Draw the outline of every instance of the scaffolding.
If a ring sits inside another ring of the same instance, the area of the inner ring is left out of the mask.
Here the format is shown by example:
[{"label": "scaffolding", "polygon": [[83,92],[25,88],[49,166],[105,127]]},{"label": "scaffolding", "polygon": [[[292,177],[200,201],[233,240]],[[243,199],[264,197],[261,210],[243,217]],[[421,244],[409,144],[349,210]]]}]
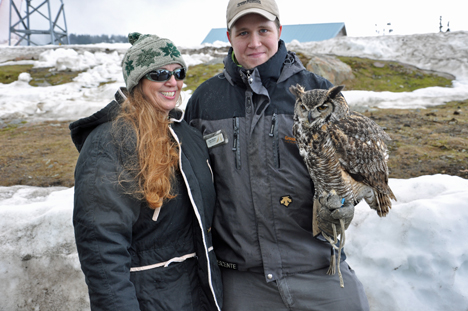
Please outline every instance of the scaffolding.
[{"label": "scaffolding", "polygon": [[[45,44],[57,45],[69,44],[69,40],[66,22],[63,0],[59,0],[61,4],[54,19],[52,15],[50,0],[43,1],[40,5],[34,6],[31,4],[32,0],[26,0],[26,10],[22,16],[21,11],[21,7],[18,8],[14,1],[10,0],[10,17],[9,40],[9,45],[11,45],[11,38],[12,34],[18,36],[19,38],[15,45],[19,45],[24,40],[26,40],[28,46],[32,44],[35,45],[43,45],[33,41],[35,35],[43,35],[50,36],[50,42]],[[35,29],[31,24],[31,18],[37,18],[42,17],[46,19],[49,28],[45,30],[41,30]],[[40,11],[47,7],[47,11],[45,14]],[[18,20],[16,23],[12,24],[12,20]]]}]

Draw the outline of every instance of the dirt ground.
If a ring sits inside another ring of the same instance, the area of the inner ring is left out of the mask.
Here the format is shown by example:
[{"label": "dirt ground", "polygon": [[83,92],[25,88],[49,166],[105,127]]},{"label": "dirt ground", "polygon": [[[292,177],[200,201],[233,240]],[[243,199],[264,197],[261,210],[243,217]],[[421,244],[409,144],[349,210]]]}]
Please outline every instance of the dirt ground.
[{"label": "dirt ground", "polygon": [[468,100],[460,102],[453,102],[427,109],[406,110],[402,109],[388,109],[369,112],[364,113],[385,129],[392,139],[388,144],[390,155],[388,164],[390,172],[390,178],[409,178],[423,175],[446,174],[468,178]]},{"label": "dirt ground", "polygon": [[41,123],[29,123],[21,124],[17,127],[10,125],[0,130],[0,144],[1,148],[0,159],[0,186],[25,185],[46,187],[49,186],[63,186],[70,187],[74,185],[74,180],[73,176],[75,164],[78,157],[78,152],[74,146],[70,137],[70,133],[68,127],[69,122],[45,122]]},{"label": "dirt ground", "polygon": [[[364,112],[386,130],[392,139],[388,144],[390,152],[389,162],[390,178],[406,179],[423,175],[446,174],[468,178],[468,100],[458,102],[452,102],[444,105],[426,109],[407,110],[399,109],[383,109]],[[0,129],[0,186],[25,185],[46,187],[51,186],[61,186],[70,187],[74,185],[73,175],[78,153],[71,140],[68,126],[69,122],[43,122],[41,123],[27,123],[15,125],[10,124]]]}]

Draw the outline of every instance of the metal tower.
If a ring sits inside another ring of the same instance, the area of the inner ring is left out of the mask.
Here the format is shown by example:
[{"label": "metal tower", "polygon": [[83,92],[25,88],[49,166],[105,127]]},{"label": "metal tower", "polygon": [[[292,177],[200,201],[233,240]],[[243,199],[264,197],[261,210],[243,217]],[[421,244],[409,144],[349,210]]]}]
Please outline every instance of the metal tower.
[{"label": "metal tower", "polygon": [[[45,44],[50,44],[54,45],[59,44],[69,44],[68,34],[65,16],[64,5],[62,0],[60,0],[61,5],[54,19],[52,15],[50,2],[49,0],[45,0],[39,5],[35,7],[31,4],[32,0],[26,0],[26,10],[23,17],[21,13],[21,7],[18,8],[13,0],[10,0],[10,17],[9,40],[9,45],[11,45],[11,35],[14,34],[18,36],[20,40],[14,45],[19,45],[23,40],[27,40],[27,45],[45,45],[43,44],[38,44],[31,39],[32,35],[43,35],[50,36],[50,42]],[[44,30],[35,29],[31,24],[31,19],[33,19],[35,23],[39,17],[43,17],[48,23],[48,29]],[[41,11],[41,7],[44,11],[45,6],[47,8],[47,12],[45,14]],[[12,20],[20,20],[13,24],[12,25]],[[58,22],[62,16],[62,19],[63,24]],[[13,15],[16,19],[11,19]]]}]

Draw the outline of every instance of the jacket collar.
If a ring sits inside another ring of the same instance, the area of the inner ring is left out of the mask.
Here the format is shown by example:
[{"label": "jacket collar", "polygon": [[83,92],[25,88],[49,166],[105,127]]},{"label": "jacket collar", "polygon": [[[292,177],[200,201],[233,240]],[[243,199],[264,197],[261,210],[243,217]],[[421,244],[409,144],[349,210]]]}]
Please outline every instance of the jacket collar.
[{"label": "jacket collar", "polygon": [[182,121],[184,117],[184,111],[179,108],[175,107],[177,108],[172,109],[169,113],[169,117],[171,122],[175,122],[179,123],[182,122]]},{"label": "jacket collar", "polygon": [[124,87],[120,87],[117,91],[114,96],[116,101],[120,104],[122,104],[127,98],[128,94],[128,90]]},{"label": "jacket collar", "polygon": [[224,60],[225,69],[229,77],[228,78],[236,84],[244,84],[243,76],[250,76],[254,72],[258,72],[261,78],[262,84],[266,85],[270,83],[271,80],[277,81],[281,74],[284,62],[287,57],[288,53],[285,44],[283,40],[279,40],[278,45],[278,50],[276,54],[271,57],[268,61],[255,68],[250,70],[240,67],[233,61],[232,56],[233,52],[233,48],[231,47],[228,54]]}]

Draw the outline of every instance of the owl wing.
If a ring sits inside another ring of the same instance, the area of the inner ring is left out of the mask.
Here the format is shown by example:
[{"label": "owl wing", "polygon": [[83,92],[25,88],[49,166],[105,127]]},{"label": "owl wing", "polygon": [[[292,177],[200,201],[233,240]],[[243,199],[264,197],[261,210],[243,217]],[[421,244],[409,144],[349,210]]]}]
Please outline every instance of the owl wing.
[{"label": "owl wing", "polygon": [[372,120],[359,113],[351,112],[347,118],[333,122],[329,128],[329,131],[336,150],[336,154],[343,169],[356,181],[361,182],[386,193],[388,186],[388,175],[387,160],[388,156],[387,147],[385,141],[392,139]]}]

